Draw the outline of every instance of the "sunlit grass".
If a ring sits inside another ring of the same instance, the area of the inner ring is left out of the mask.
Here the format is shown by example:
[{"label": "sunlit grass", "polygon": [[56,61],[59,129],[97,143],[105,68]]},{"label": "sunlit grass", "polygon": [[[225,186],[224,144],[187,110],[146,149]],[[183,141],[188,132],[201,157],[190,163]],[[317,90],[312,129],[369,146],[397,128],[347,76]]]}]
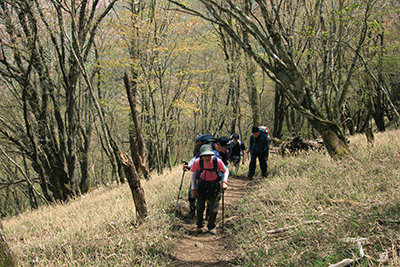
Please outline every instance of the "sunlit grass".
[{"label": "sunlit grass", "polygon": [[[18,258],[20,265],[25,266],[95,266],[108,265],[112,262],[124,266],[133,264],[137,266],[159,266],[161,260],[165,265],[165,259],[159,257],[166,249],[169,239],[168,232],[170,221],[172,205],[175,204],[172,197],[177,195],[182,172],[178,168],[159,176],[154,173],[151,181],[140,181],[145,191],[149,217],[144,225],[137,227],[133,199],[128,184],[118,186],[97,188],[85,195],[66,204],[60,204],[48,207],[43,207],[38,210],[23,213],[15,218],[9,218],[3,221],[7,236],[12,249]],[[186,177],[185,191],[188,186],[188,177]]]},{"label": "sunlit grass", "polygon": [[[248,247],[238,262],[244,265],[269,266],[327,266],[347,258],[361,257],[356,243],[344,241],[350,238],[364,238],[362,243],[368,257],[361,261],[362,266],[379,266],[378,260],[387,252],[390,257],[386,263],[392,266],[399,266],[400,262],[398,257],[399,241],[399,224],[400,212],[399,189],[400,144],[399,131],[375,134],[375,147],[367,147],[365,135],[350,136],[350,146],[353,152],[350,156],[339,161],[332,159],[324,153],[305,153],[292,157],[275,157],[270,161],[269,168],[275,175],[265,181],[251,197],[238,205],[247,212],[247,218],[239,222],[252,233],[240,231],[234,235],[240,247]],[[284,227],[293,227],[285,233],[267,234],[268,230],[278,229]]]},{"label": "sunlit grass", "polygon": [[[375,134],[375,147],[368,147],[364,135],[350,136],[351,155],[341,160],[334,160],[322,152],[303,153],[295,157],[271,155],[268,164],[270,176],[264,180],[256,180],[242,199],[225,210],[227,218],[236,218],[226,225],[226,231],[233,243],[232,266],[328,266],[347,258],[353,259],[361,256],[355,240],[360,240],[367,257],[361,260],[357,266],[380,266],[379,259],[388,259],[382,263],[391,266],[400,266],[400,260],[398,256],[400,239],[400,202],[399,198],[400,130]],[[79,198],[68,202],[23,213],[16,217],[2,220],[12,250],[18,259],[20,266],[167,266],[171,264],[170,252],[177,229],[172,228],[175,223],[173,212],[183,172],[179,166],[170,171],[165,171],[163,175],[154,175],[151,181],[141,181],[145,191],[149,217],[143,225],[137,226],[133,199],[128,184],[98,188]],[[186,208],[186,197],[190,176],[187,172],[181,192],[180,206]],[[232,175],[246,175],[248,162]],[[287,231],[272,233],[267,232],[285,227]]]}]

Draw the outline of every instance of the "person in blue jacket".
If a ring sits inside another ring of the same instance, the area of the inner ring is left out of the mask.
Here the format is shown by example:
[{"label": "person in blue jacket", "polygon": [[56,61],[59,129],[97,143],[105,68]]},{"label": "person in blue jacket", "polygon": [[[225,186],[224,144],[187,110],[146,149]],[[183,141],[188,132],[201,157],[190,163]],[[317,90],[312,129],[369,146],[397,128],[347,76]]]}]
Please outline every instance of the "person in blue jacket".
[{"label": "person in blue jacket", "polygon": [[254,176],[256,167],[256,159],[258,158],[263,178],[267,177],[267,164],[269,153],[269,141],[267,135],[255,125],[252,129],[252,134],[250,137],[250,142],[249,147],[247,151],[247,154],[251,153],[251,155],[248,174],[247,177],[250,180],[252,180]]}]

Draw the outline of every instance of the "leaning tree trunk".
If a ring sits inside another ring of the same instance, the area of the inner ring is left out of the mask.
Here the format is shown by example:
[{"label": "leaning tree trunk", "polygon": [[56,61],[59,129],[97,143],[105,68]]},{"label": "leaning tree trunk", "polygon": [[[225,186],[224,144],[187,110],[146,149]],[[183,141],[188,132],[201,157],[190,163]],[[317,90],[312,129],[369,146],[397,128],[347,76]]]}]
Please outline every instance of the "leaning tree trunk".
[{"label": "leaning tree trunk", "polygon": [[[178,6],[180,10],[187,11],[220,26],[230,35],[233,40],[239,44],[246,54],[246,63],[251,64],[250,58],[275,82],[279,84],[279,88],[285,96],[288,104],[307,118],[311,124],[322,136],[330,154],[334,156],[349,153],[346,140],[337,122],[336,111],[345,102],[350,87],[352,75],[356,69],[357,57],[353,52],[353,62],[347,73],[348,78],[342,90],[335,93],[335,106],[331,107],[328,102],[331,91],[325,90],[324,103],[317,103],[320,99],[316,93],[321,91],[321,84],[314,85],[307,83],[304,77],[305,62],[296,59],[297,48],[287,38],[288,34],[296,32],[291,23],[287,24],[288,20],[295,22],[294,18],[298,12],[285,14],[291,9],[277,8],[273,1],[262,0],[244,1],[245,6],[240,5],[243,1],[236,1],[228,0],[224,1],[200,0],[205,11],[187,6],[182,1],[168,0]],[[319,20],[312,19],[313,23],[318,20],[318,27],[326,29],[325,20],[326,14],[330,14],[330,10],[327,10],[326,5],[318,4],[318,10],[321,14]],[[357,36],[359,41],[355,50],[355,54],[360,50],[364,41],[368,26],[366,18],[360,32]],[[257,124],[257,117],[254,113],[259,104],[252,103],[254,96],[250,94],[249,99],[253,111],[253,124]],[[227,23],[225,19],[228,15],[234,17],[240,27],[233,27]],[[325,80],[331,83],[322,88],[326,89],[339,87],[331,80]],[[251,77],[252,71],[252,65],[247,65],[247,77]],[[365,9],[365,17],[368,17],[371,6],[363,5]],[[327,38],[324,36],[317,36],[314,40]],[[298,40],[303,40],[301,36],[297,35]],[[333,40],[331,44],[336,44],[337,40]],[[299,57],[306,57],[304,53]],[[315,58],[319,64],[319,58]],[[328,32],[327,29],[321,32]]]},{"label": "leaning tree trunk", "polygon": [[[127,94],[128,100],[130,105],[132,118],[134,125],[134,130],[136,141],[135,145],[131,144],[131,152],[134,157],[139,159],[139,166],[146,180],[149,180],[151,177],[150,172],[146,164],[146,159],[144,151],[144,143],[141,132],[141,129],[136,108],[136,93],[132,91],[132,90],[127,72],[124,75],[124,83]],[[137,147],[137,150],[132,150],[133,147]]]},{"label": "leaning tree trunk", "polygon": [[139,177],[138,177],[136,169],[132,160],[130,156],[124,152],[120,151],[119,155],[124,168],[125,174],[132,193],[135,206],[137,213],[139,223],[143,222],[147,215],[147,208],[144,191],[141,186]]},{"label": "leaning tree trunk", "polygon": [[322,137],[326,148],[331,157],[336,158],[346,155],[351,153],[341,127],[336,123],[330,121],[326,121],[307,119],[310,123],[319,133]]},{"label": "leaning tree trunk", "polygon": [[17,266],[17,262],[14,257],[14,256],[9,247],[4,231],[2,223],[0,221],[0,233],[1,237],[0,244],[0,266],[6,266],[8,267]]}]

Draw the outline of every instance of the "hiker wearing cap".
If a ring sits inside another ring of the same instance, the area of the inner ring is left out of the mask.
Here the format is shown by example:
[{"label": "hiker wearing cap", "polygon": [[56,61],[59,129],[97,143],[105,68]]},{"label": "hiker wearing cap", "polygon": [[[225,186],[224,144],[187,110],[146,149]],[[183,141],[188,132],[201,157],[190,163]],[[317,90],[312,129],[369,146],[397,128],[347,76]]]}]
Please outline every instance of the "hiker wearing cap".
[{"label": "hiker wearing cap", "polygon": [[232,140],[225,136],[224,136],[217,138],[217,142],[212,145],[213,150],[217,151],[218,152],[217,156],[221,159],[226,166],[228,166],[229,162],[229,155],[230,151],[229,149],[233,148],[234,144]]},{"label": "hiker wearing cap", "polygon": [[[228,166],[229,151],[228,149],[232,148],[234,144],[232,140],[225,136],[221,136],[223,137],[216,138],[216,142],[212,144],[212,150],[215,156],[221,159],[225,166]],[[189,204],[189,213],[184,216],[186,218],[193,219],[195,215],[196,200],[192,193],[190,185],[188,196]],[[190,170],[195,160],[200,157],[200,152],[198,152],[195,156],[187,165],[185,163],[183,166],[183,170]],[[207,204],[206,220],[209,220],[210,215],[209,217],[210,212],[208,207],[210,206],[208,205]],[[202,145],[200,148],[201,149]]]},{"label": "hiker wearing cap", "polygon": [[245,163],[246,155],[245,151],[246,149],[245,145],[243,141],[239,140],[239,136],[238,134],[234,134],[231,136],[234,146],[228,151],[230,152],[229,155],[230,162],[237,168],[238,167],[240,162],[241,156],[243,156],[242,164],[244,164]]},{"label": "hiker wearing cap", "polygon": [[[192,193],[191,186],[192,188],[192,183],[191,181],[189,188],[188,196],[189,206],[189,212],[183,216],[186,218],[193,219],[195,215],[196,209],[196,199],[194,195]],[[183,166],[183,170],[191,170],[191,168],[193,165],[195,161],[195,160],[199,158],[201,152],[198,152],[189,162],[188,164],[184,164]],[[212,150],[215,155],[219,157],[219,152],[215,150]],[[207,216],[209,213],[209,207],[207,204]],[[206,219],[208,220],[209,216],[208,215]],[[211,145],[209,144],[208,144],[209,146]]]},{"label": "hiker wearing cap", "polygon": [[[231,149],[234,145],[232,140],[225,136],[221,136],[223,137],[216,138],[216,142],[213,143],[212,146],[213,151],[217,157],[219,157],[223,162],[226,166],[228,166],[229,160],[229,149]],[[199,157],[200,153],[201,152],[198,152],[188,165],[183,165],[184,169],[190,169],[192,162],[193,164],[194,159]]]},{"label": "hiker wearing cap", "polygon": [[256,163],[256,159],[259,158],[260,167],[263,177],[267,177],[267,162],[269,154],[269,142],[268,138],[265,133],[256,126],[252,127],[252,134],[250,137],[250,143],[248,148],[247,153],[251,152],[251,156],[250,160],[249,169],[247,177],[250,180],[252,180],[255,173]]},{"label": "hiker wearing cap", "polygon": [[193,196],[197,199],[197,233],[203,232],[203,227],[205,204],[207,200],[210,208],[210,216],[207,225],[210,234],[216,234],[215,226],[216,227],[215,222],[219,207],[219,201],[221,197],[221,191],[224,192],[227,188],[227,182],[229,174],[229,170],[222,161],[222,160],[215,156],[215,154],[212,149],[211,145],[207,144],[202,146],[200,149],[200,157],[195,160],[190,170],[192,171],[191,182],[191,188]]}]

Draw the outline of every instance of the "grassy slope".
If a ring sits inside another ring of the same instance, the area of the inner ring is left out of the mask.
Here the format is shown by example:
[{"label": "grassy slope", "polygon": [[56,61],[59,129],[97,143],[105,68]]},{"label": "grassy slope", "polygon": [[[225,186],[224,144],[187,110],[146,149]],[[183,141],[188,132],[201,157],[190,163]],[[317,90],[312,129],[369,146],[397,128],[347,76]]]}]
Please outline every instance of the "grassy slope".
[{"label": "grassy slope", "polygon": [[[235,227],[239,232],[235,240],[245,252],[240,260],[243,265],[268,266],[328,266],[344,259],[361,257],[356,240],[361,240],[361,244],[367,257],[359,262],[359,266],[378,266],[378,260],[388,255],[388,264],[392,266],[400,266],[400,261],[398,257],[400,221],[399,188],[400,145],[399,130],[375,135],[375,147],[367,148],[365,135],[352,136],[350,145],[354,155],[340,161],[335,161],[323,154],[301,155],[295,158],[282,158],[271,161],[269,168],[274,172],[274,176],[261,186],[257,192],[242,203],[238,204],[245,214]],[[289,226],[299,226],[286,232],[278,234],[267,234],[266,231]]]},{"label": "grassy slope", "polygon": [[[232,264],[243,266],[327,266],[347,258],[355,258],[360,256],[355,240],[359,239],[367,257],[359,262],[360,266],[378,266],[378,260],[388,255],[388,265],[400,266],[398,252],[400,233],[399,176],[400,130],[375,134],[375,145],[372,149],[367,147],[364,135],[351,137],[352,156],[336,162],[322,152],[283,158],[272,155],[269,162],[270,177],[255,185],[252,194],[226,211],[226,217],[236,218],[235,223],[228,225],[227,230],[236,249],[237,260]],[[174,218],[171,214],[182,176],[181,168],[177,168],[161,176],[153,175],[153,181],[143,181],[150,217],[145,225],[136,227],[133,200],[127,184],[111,188],[101,188],[68,203],[24,213],[17,217],[4,220],[3,224],[11,247],[17,256],[21,266],[166,266],[171,262],[168,256],[172,231],[180,231],[172,228]],[[293,226],[283,233],[270,234],[266,231]],[[182,193],[186,194],[190,176],[186,174]],[[186,200],[181,200],[183,206]]]}]

